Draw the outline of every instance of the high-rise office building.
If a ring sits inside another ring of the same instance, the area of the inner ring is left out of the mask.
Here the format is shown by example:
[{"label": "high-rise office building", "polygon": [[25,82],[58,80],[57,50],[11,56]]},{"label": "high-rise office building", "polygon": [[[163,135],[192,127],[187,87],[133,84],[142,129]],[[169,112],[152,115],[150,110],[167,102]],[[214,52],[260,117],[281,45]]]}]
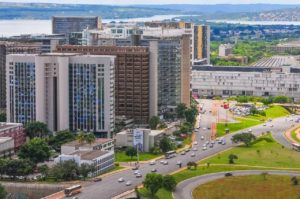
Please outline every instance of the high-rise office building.
[{"label": "high-rise office building", "polygon": [[6,56],[6,49],[5,45],[0,45],[0,109],[4,109],[6,106],[6,93],[5,74]]},{"label": "high-rise office building", "polygon": [[207,60],[207,64],[210,64],[210,26],[206,25],[196,25],[194,26],[193,41],[194,39],[193,45],[194,43],[193,50],[193,61],[206,59]]},{"label": "high-rise office building", "polygon": [[190,81],[191,67],[190,56],[191,52],[190,45],[191,40],[189,35],[183,35],[168,37],[165,36],[157,38],[149,38],[141,42],[149,45],[150,51],[150,77],[151,81],[150,88],[150,115],[162,115],[166,112],[173,112],[179,103],[183,103],[190,107]]},{"label": "high-rise office building", "polygon": [[25,124],[35,120],[43,122],[47,124],[50,130],[57,131],[68,129],[72,131],[79,131],[94,132],[103,137],[109,137],[114,128],[114,56],[83,55],[71,53],[67,54],[57,53],[50,53],[48,54],[32,55],[26,54],[22,55],[18,54],[7,56],[6,66],[7,72],[7,117],[9,122],[16,122]]},{"label": "high-rise office building", "polygon": [[142,124],[147,124],[149,120],[149,80],[150,82],[149,73],[149,66],[150,62],[149,57],[149,49],[146,47],[129,47],[107,46],[77,46],[66,45],[57,47],[57,52],[66,53],[74,52],[77,53],[82,53],[96,55],[116,55],[115,66],[115,111],[117,116],[126,116],[126,118],[133,118],[135,121],[135,123]]},{"label": "high-rise office building", "polygon": [[85,29],[101,29],[102,23],[102,21],[100,17],[96,16],[55,16],[53,17],[52,18],[52,33],[55,34],[68,34],[72,32],[81,32]]}]

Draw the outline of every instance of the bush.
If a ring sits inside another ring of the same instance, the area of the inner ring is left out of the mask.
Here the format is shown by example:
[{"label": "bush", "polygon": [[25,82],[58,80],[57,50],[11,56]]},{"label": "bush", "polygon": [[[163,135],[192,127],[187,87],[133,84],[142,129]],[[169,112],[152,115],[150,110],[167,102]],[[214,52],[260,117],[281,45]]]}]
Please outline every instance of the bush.
[{"label": "bush", "polygon": [[115,164],[116,167],[119,167],[120,165],[117,161]]}]

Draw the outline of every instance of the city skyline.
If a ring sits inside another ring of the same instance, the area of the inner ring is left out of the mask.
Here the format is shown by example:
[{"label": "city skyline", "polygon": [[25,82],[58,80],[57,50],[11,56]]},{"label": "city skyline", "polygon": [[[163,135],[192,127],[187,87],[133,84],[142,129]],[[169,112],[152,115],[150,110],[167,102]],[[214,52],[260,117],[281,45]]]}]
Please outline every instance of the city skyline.
[{"label": "city skyline", "polygon": [[56,3],[65,4],[63,3],[70,4],[93,4],[114,5],[131,5],[136,4],[145,5],[150,4],[148,5],[157,4],[205,4],[209,5],[216,4],[299,4],[299,0],[247,0],[243,0],[242,2],[239,0],[234,0],[230,1],[226,0],[213,0],[208,2],[203,0],[188,0],[184,1],[170,0],[165,0],[163,3],[159,0],[154,0],[148,1],[150,0],[142,1],[136,0],[125,1],[117,0],[107,0],[104,2],[100,2],[96,0],[79,0],[75,1],[71,0],[52,0],[54,1],[46,0],[6,0],[4,1],[0,1],[1,2],[8,2],[29,3]]}]

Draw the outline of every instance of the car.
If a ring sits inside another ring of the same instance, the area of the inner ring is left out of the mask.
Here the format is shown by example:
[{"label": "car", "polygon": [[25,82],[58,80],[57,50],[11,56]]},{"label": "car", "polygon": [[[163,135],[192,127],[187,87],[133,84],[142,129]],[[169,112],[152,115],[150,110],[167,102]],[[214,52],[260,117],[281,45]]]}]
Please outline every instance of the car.
[{"label": "car", "polygon": [[201,136],[200,139],[203,140],[205,139],[204,136]]},{"label": "car", "polygon": [[140,172],[141,171],[137,170],[133,173],[136,175],[140,173]]},{"label": "car", "polygon": [[184,151],[183,151],[179,154],[184,155],[187,153]]},{"label": "car", "polygon": [[207,145],[208,144],[203,144],[202,147],[206,147]]},{"label": "car", "polygon": [[118,179],[118,182],[124,182],[124,177],[123,179],[122,177]]},{"label": "car", "polygon": [[212,127],[207,127],[208,130],[212,129],[210,128]]},{"label": "car", "polygon": [[138,167],[133,167],[132,170],[138,170]]},{"label": "car", "polygon": [[72,199],[78,199],[78,197],[72,197]]},{"label": "car", "polygon": [[227,173],[225,173],[224,176],[227,177],[233,176],[233,174],[229,172]]},{"label": "car", "polygon": [[160,163],[163,164],[165,160],[160,160]]},{"label": "car", "polygon": [[102,181],[102,178],[98,177],[99,178],[96,178],[92,181],[97,182]]},{"label": "car", "polygon": [[195,157],[195,153],[193,153],[192,152],[191,157]]},{"label": "car", "polygon": [[126,186],[130,186],[131,185],[131,181],[127,181],[126,184]]},{"label": "car", "polygon": [[290,121],[293,121],[293,119],[290,119]]},{"label": "car", "polygon": [[251,133],[252,131],[252,129],[248,129],[248,132]]},{"label": "car", "polygon": [[213,140],[209,143],[214,144],[215,144],[215,141]]},{"label": "car", "polygon": [[136,178],[141,178],[142,176],[142,174],[141,173],[137,173],[136,176]]},{"label": "car", "polygon": [[203,127],[203,130],[206,130],[206,127]]},{"label": "car", "polygon": [[150,161],[149,165],[155,165],[156,164],[155,161]]},{"label": "car", "polygon": [[271,120],[273,119],[268,119],[269,122],[273,121]]},{"label": "car", "polygon": [[193,148],[193,151],[197,151],[198,150],[195,146],[195,148]]},{"label": "car", "polygon": [[195,141],[194,140],[193,145],[198,145],[198,143],[199,142]]},{"label": "car", "polygon": [[202,147],[202,149],[203,151],[208,149],[207,148],[206,146],[204,147]]},{"label": "car", "polygon": [[163,164],[164,165],[168,165],[168,161],[164,161]]},{"label": "car", "polygon": [[208,141],[206,141],[205,144],[207,145],[211,142]]},{"label": "car", "polygon": [[224,139],[222,142],[222,145],[226,145],[226,141]]},{"label": "car", "polygon": [[270,126],[271,127],[273,127],[272,123]]},{"label": "car", "polygon": [[158,169],[154,168],[150,171],[153,172],[157,172],[157,170]]},{"label": "car", "polygon": [[186,153],[190,151],[190,149],[188,148],[186,149],[185,150]]},{"label": "car", "polygon": [[179,165],[183,163],[181,161],[177,161],[176,165]]},{"label": "car", "polygon": [[215,145],[211,144],[209,146],[210,148],[214,148],[212,147]]},{"label": "car", "polygon": [[266,124],[263,124],[263,126],[266,126]]}]

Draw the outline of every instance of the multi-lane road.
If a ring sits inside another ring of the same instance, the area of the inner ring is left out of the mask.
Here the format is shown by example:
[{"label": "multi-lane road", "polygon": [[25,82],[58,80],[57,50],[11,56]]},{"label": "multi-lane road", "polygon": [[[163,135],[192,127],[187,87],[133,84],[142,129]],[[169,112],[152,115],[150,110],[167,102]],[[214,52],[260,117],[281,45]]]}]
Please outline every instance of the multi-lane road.
[{"label": "multi-lane road", "polygon": [[[197,161],[213,155],[236,145],[230,141],[233,134],[243,132],[241,131],[231,134],[224,137],[226,141],[226,145],[219,144],[215,144],[213,148],[209,148],[203,152],[202,145],[210,138],[211,130],[207,129],[213,123],[217,120],[216,116],[211,113],[212,107],[214,106],[212,100],[202,100],[203,106],[207,113],[200,115],[200,130],[196,132],[196,140],[199,143],[192,148],[197,148],[197,151],[191,151],[184,155],[178,155],[172,159],[168,159],[168,165],[162,165],[158,160],[155,165],[141,164],[139,169],[143,176],[142,178],[136,178],[133,170],[127,170],[104,177],[101,182],[96,182],[88,184],[82,188],[82,192],[77,197],[80,199],[95,199],[99,198],[104,199],[109,199],[124,192],[132,189],[141,184],[147,173],[150,173],[153,168],[157,168],[157,173],[165,174],[173,172],[179,169],[178,165],[176,164],[178,161],[182,162],[182,166],[186,166],[187,162],[192,161]],[[287,119],[286,117],[276,119],[264,125],[260,125],[250,128],[252,129],[252,133],[258,136],[263,132],[271,131],[275,139],[286,147],[290,148],[291,144],[285,140],[282,134],[287,129],[291,127],[296,119],[297,116],[291,116]],[[117,179],[124,178],[125,182],[119,183]],[[124,185],[128,181],[132,182],[130,186]],[[205,140],[200,139],[201,135],[205,137]],[[191,157],[191,153],[195,153],[195,157]]]}]

